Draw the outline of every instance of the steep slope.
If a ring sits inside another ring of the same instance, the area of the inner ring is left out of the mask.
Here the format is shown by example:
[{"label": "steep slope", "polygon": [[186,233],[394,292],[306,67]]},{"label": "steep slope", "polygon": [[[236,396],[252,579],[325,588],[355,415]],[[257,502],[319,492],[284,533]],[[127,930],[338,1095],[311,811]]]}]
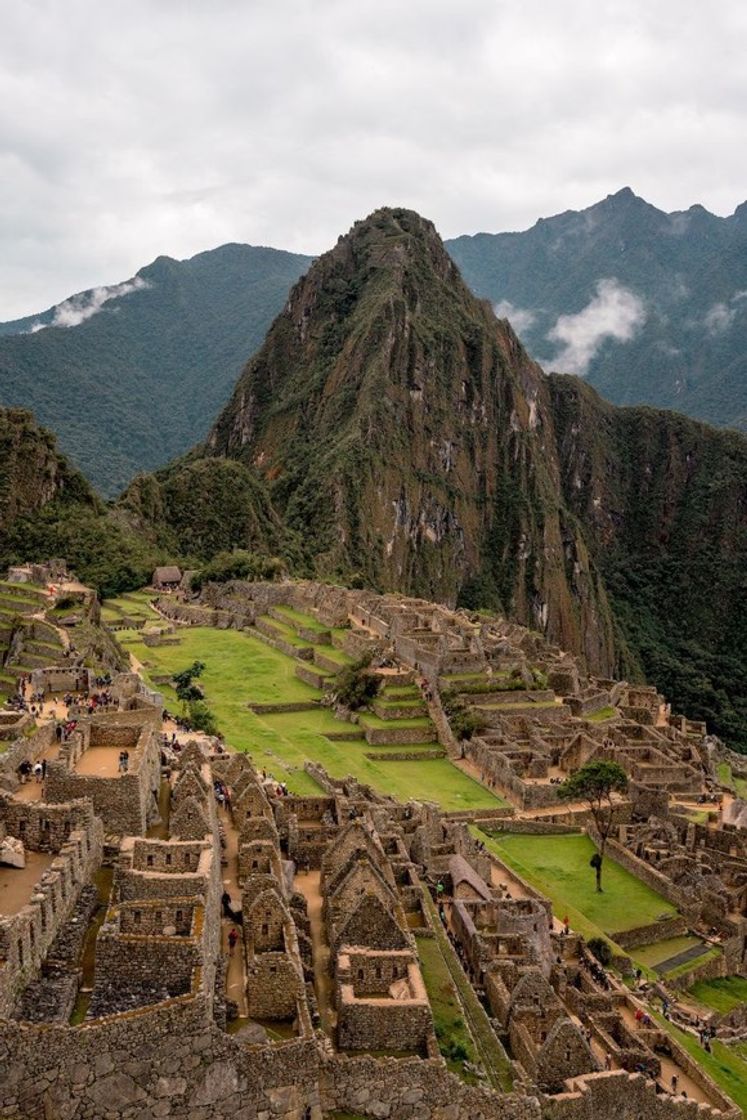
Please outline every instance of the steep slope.
[{"label": "steep slope", "polygon": [[549,381],[560,456],[563,498],[581,523],[611,599],[624,641],[619,644],[618,669],[624,672],[640,670],[689,715],[705,720],[725,738],[747,751],[747,440],[740,433],[719,431],[676,414],[645,408],[614,408],[576,378],[552,376]]},{"label": "steep slope", "polygon": [[146,547],[127,525],[117,523],[82,475],[59,454],[54,437],[38,425],[31,414],[23,410],[0,408],[0,571],[11,562],[41,560],[54,556],[65,557],[84,581],[106,593],[141,585],[148,577],[160,554]]},{"label": "steep slope", "polygon": [[584,375],[607,399],[620,404],[646,403],[677,410],[716,424],[747,428],[747,203],[740,206],[730,218],[719,218],[697,205],[684,212],[666,214],[625,189],[586,209],[541,220],[525,232],[463,236],[446,244],[472,290],[499,305],[500,312],[511,318],[532,355],[546,367]]},{"label": "steep slope", "polygon": [[[576,378],[546,376],[529,358],[509,326],[469,292],[430,223],[406,210],[381,210],[357,225],[299,281],[259,352],[250,360],[207,441],[190,459],[159,473],[158,492],[191,492],[184,473],[207,461],[238,465],[255,478],[251,495],[267,495],[266,519],[278,518],[302,543],[302,570],[472,606],[494,605],[584,656],[596,672],[646,673],[692,715],[706,715],[715,729],[747,748],[745,605],[744,573],[747,568],[747,442],[740,434],[718,431],[670,413],[612,407]],[[198,501],[208,502],[221,526],[236,520],[236,502],[227,505],[221,473]],[[195,538],[188,503],[175,503],[168,515],[170,540],[181,546]],[[236,540],[219,533],[220,547],[242,543]],[[204,553],[212,547],[209,533],[198,542]]]},{"label": "steep slope", "polygon": [[55,431],[65,452],[102,492],[113,496],[139,471],[153,469],[186,450],[205,434],[213,418],[225,403],[246,356],[260,344],[273,317],[282,306],[290,286],[309,263],[309,258],[269,249],[240,245],[229,245],[181,262],[162,256],[125,284],[80,294],[38,316],[0,326],[0,404],[27,407]]},{"label": "steep slope", "polygon": [[274,508],[303,541],[310,569],[329,576],[358,574],[370,585],[470,604],[495,604],[540,627],[566,646],[584,650],[594,662],[611,668],[613,649],[610,611],[574,521],[558,506],[558,465],[545,448],[554,444],[542,373],[526,356],[510,329],[470,295],[431,224],[409,211],[383,209],[357,225],[298,282],[263,347],[247,367],[205,446],[210,455],[237,459],[256,470],[268,487]]}]

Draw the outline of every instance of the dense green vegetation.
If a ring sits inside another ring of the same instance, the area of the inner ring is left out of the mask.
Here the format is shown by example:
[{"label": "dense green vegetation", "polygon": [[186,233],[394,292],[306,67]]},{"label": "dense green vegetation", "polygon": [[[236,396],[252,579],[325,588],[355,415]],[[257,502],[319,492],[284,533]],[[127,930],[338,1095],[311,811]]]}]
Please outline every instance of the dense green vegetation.
[{"label": "dense green vegetation", "polygon": [[510,305],[526,313],[514,322],[531,354],[547,368],[573,373],[584,372],[559,360],[563,348],[547,338],[560,315],[576,315],[594,299],[600,279],[612,278],[642,300],[644,317],[632,339],[623,343],[602,337],[586,372],[589,382],[616,404],[644,403],[677,410],[712,423],[747,428],[747,302],[740,295],[747,287],[747,207],[741,206],[733,217],[720,218],[695,205],[687,213],[665,214],[626,189],[580,212],[571,211],[539,221],[525,232],[462,236],[445,244],[473,292],[498,304],[502,314],[513,317]]},{"label": "dense green vegetation", "polygon": [[676,710],[703,721],[738,750],[747,751],[747,598],[744,581],[747,568],[747,440],[739,433],[721,432],[676,415],[647,409],[613,409],[575,378],[553,377],[549,379],[561,458],[564,498],[584,526],[589,548],[603,577],[617,623],[617,673],[656,684]]},{"label": "dense green vegetation", "polygon": [[[148,286],[112,301],[90,319],[72,328],[51,327],[32,334],[7,333],[11,330],[30,330],[32,319],[0,327],[0,403],[27,407],[56,432],[64,450],[102,492],[112,497],[140,471],[153,469],[182,453],[204,436],[208,423],[224,404],[244,363],[261,342],[270,323],[284,303],[290,286],[310,263],[309,257],[234,243],[180,262],[163,256],[137,273]],[[32,321],[51,322],[50,311]]]}]

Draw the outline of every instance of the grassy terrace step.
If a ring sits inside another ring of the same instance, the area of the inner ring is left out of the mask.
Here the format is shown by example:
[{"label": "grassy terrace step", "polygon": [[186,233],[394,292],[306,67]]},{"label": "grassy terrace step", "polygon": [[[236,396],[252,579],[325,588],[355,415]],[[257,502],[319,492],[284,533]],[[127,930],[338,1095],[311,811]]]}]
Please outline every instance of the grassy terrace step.
[{"label": "grassy terrace step", "polygon": [[703,1006],[723,1014],[727,1013],[742,1005],[747,1003],[747,979],[739,976],[731,976],[698,982],[689,989],[689,995]]},{"label": "grassy terrace step", "polygon": [[378,698],[384,702],[415,701],[422,702],[422,696],[419,690],[414,686],[392,686],[386,685],[379,693]]},{"label": "grassy terrace step", "polygon": [[26,647],[23,651],[24,662],[25,666],[30,669],[37,668],[44,668],[63,659],[60,650],[57,650],[54,657],[31,653]]},{"label": "grassy terrace step", "polygon": [[284,605],[279,605],[271,609],[289,620],[290,624],[296,626],[300,626],[309,630],[314,630],[319,633],[330,634],[330,628],[319,622],[319,620],[312,615],[302,612],[297,609]]},{"label": "grassy terrace step", "polygon": [[383,708],[402,709],[418,709],[422,711],[426,710],[425,704],[420,696],[407,697],[402,697],[392,696],[388,691],[380,694],[376,699],[376,703]]},{"label": "grassy terrace step", "polygon": [[24,641],[24,647],[28,652],[39,655],[59,656],[64,652],[64,648],[61,642],[57,644],[36,640]]},{"label": "grassy terrace step", "polygon": [[427,710],[423,702],[410,702],[406,701],[385,703],[377,699],[372,704],[374,714],[389,724],[395,723],[399,724],[404,721],[426,714]]},{"label": "grassy terrace step", "polygon": [[5,593],[0,593],[0,611],[8,615],[19,614],[23,615],[36,613],[41,609],[41,605],[34,601],[15,597]]},{"label": "grassy terrace step", "polygon": [[[144,675],[150,683],[163,674],[173,675],[198,658],[207,664],[201,680],[209,705],[229,747],[250,752],[255,766],[286,782],[293,793],[318,796],[320,787],[304,769],[305,762],[317,762],[336,780],[350,775],[385,795],[393,796],[403,802],[413,797],[441,805],[445,811],[492,809],[502,802],[445,758],[405,761],[367,760],[365,743],[354,738],[364,731],[360,726],[338,720],[330,709],[260,715],[249,710],[248,704],[301,701],[321,698],[321,692],[295,677],[296,661],[251,632],[195,627],[180,629],[181,646],[146,647],[135,632],[127,632],[128,649],[144,666]],[[171,708],[177,703],[173,689],[166,685],[158,688]],[[417,744],[407,744],[407,751],[422,743],[429,737],[420,730]],[[344,736],[343,742],[326,737]]]},{"label": "grassy terrace step", "polygon": [[[614,940],[617,933],[675,916],[678,912],[673,905],[608,856],[604,861],[602,894],[596,893],[594,875],[588,863],[596,848],[586,834],[544,836],[504,833],[492,835],[477,828],[473,832],[495,856],[550,900],[556,917],[569,916],[572,928],[587,938],[600,937],[612,944],[615,953],[624,954]],[[650,973],[654,944],[625,952]]]},{"label": "grassy terrace step", "polygon": [[295,674],[300,680],[317,689],[323,689],[328,682],[335,675],[328,670],[310,661],[299,660],[295,662]]},{"label": "grassy terrace step", "polygon": [[6,594],[36,602],[37,603],[44,604],[48,601],[48,597],[45,591],[41,588],[24,583],[19,583],[3,580],[0,583],[0,594]]},{"label": "grassy terrace step", "polygon": [[313,649],[313,643],[299,637],[295,629],[283,621],[269,615],[261,615],[256,620],[256,628],[270,636],[275,636],[298,649]]},{"label": "grassy terrace step", "polygon": [[425,716],[402,719],[395,721],[383,719],[372,713],[367,711],[360,715],[360,723],[364,726],[376,729],[382,729],[391,730],[393,725],[400,728],[407,729],[413,729],[418,728],[422,729],[433,730],[433,724],[429,717]]},{"label": "grassy terrace step", "polygon": [[342,669],[349,665],[353,664],[354,659],[343,651],[331,646],[324,645],[322,646],[318,645],[314,647],[313,661],[316,665],[334,674],[338,673]]}]

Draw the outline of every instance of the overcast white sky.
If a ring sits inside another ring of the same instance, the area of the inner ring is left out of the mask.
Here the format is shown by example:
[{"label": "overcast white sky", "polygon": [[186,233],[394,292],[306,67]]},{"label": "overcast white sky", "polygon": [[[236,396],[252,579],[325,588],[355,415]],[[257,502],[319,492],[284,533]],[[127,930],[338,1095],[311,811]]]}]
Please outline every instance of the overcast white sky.
[{"label": "overcast white sky", "polygon": [[525,228],[539,217],[588,205],[625,185],[666,211],[698,203],[726,215],[747,196],[747,4],[739,0],[298,0],[5,0],[0,5],[0,321],[37,311],[80,289],[124,280],[162,252],[180,258],[231,240],[318,253],[358,218],[383,204],[412,206],[433,219],[443,235]]}]

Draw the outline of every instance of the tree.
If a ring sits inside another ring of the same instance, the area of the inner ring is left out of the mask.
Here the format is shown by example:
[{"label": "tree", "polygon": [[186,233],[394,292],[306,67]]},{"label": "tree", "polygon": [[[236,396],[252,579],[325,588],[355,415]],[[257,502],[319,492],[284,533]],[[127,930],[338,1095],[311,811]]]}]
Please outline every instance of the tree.
[{"label": "tree", "polygon": [[602,894],[602,866],[607,842],[614,822],[616,805],[613,800],[613,793],[624,793],[627,789],[628,781],[626,773],[619,763],[613,761],[599,760],[587,763],[570,776],[558,789],[559,797],[569,801],[585,801],[591,813],[599,839],[598,850],[590,862],[596,873],[596,891]]},{"label": "tree", "polygon": [[173,675],[172,679],[178,699],[185,705],[203,698],[203,693],[199,686],[193,684],[193,680],[201,675],[205,667],[203,662],[195,660],[191,666],[179,673]]}]

